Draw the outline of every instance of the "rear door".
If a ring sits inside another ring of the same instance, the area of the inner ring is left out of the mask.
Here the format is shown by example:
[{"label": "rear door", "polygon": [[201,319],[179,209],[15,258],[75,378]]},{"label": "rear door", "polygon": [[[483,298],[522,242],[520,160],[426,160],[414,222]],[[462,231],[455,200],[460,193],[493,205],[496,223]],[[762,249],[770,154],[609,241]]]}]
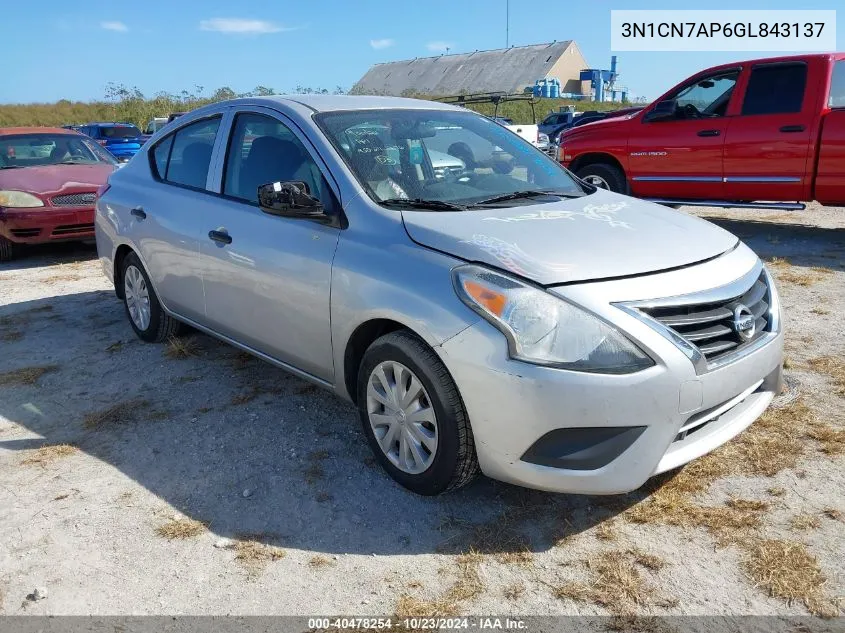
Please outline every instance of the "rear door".
[{"label": "rear door", "polygon": [[729,121],[727,115],[735,97],[735,88],[740,72],[739,68],[721,70],[707,75],[699,76],[682,85],[665,98],[677,100],[676,116],[667,120],[648,121],[648,112],[630,123],[628,167],[633,194],[642,197],[697,199],[720,199],[723,194],[722,171],[723,148]]},{"label": "rear door", "polygon": [[845,58],[834,61],[827,104],[829,109],[823,117],[818,164],[815,183],[815,199],[825,204],[834,205],[845,205]]},{"label": "rear door", "polygon": [[731,118],[725,142],[724,161],[725,199],[743,201],[767,200],[774,201],[788,201],[805,200],[810,195],[811,177],[811,139],[817,138],[818,120],[821,108],[816,95],[821,91],[808,86],[819,86],[822,80],[820,70],[824,64],[811,60],[754,64],[750,69],[738,115]]}]

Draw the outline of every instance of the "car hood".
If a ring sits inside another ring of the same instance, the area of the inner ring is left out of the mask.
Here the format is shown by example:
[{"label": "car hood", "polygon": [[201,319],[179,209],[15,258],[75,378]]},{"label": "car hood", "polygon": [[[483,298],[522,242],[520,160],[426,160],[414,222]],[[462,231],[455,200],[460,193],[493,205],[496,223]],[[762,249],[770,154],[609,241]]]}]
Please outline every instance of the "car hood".
[{"label": "car hood", "polygon": [[49,165],[0,170],[0,189],[24,191],[39,194],[52,194],[68,188],[79,189],[95,190],[100,186],[106,184],[108,177],[115,169],[112,165],[105,163],[88,165]]},{"label": "car hood", "polygon": [[420,244],[457,257],[507,270],[543,285],[629,276],[680,267],[712,258],[735,247],[738,242],[737,237],[709,222],[651,203],[600,190],[595,193],[578,199],[564,199],[553,203],[533,204],[459,212],[402,211],[404,224],[411,239]]},{"label": "car hood", "polygon": [[592,133],[591,131],[600,129],[606,131],[616,126],[622,125],[628,122],[636,113],[629,115],[625,115],[601,119],[575,127],[570,127],[561,133],[561,139],[570,139],[577,136],[583,132]]}]

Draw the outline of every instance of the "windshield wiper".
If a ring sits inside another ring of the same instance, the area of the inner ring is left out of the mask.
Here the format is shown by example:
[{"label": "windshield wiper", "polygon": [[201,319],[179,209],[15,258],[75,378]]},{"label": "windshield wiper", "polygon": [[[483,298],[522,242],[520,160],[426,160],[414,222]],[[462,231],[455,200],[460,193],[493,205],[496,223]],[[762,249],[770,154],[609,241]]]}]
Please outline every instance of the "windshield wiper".
[{"label": "windshield wiper", "polygon": [[67,160],[58,162],[53,164],[69,165],[92,164],[93,161],[90,161],[86,159],[84,160]]},{"label": "windshield wiper", "polygon": [[561,192],[550,190],[523,190],[497,196],[477,202],[471,205],[473,207],[513,200],[549,196],[563,198],[578,198],[583,196],[583,194],[568,192]]},{"label": "windshield wiper", "polygon": [[468,207],[439,200],[433,200],[417,198],[416,199],[394,198],[381,200],[381,204],[418,209],[426,209],[442,211],[464,211]]}]

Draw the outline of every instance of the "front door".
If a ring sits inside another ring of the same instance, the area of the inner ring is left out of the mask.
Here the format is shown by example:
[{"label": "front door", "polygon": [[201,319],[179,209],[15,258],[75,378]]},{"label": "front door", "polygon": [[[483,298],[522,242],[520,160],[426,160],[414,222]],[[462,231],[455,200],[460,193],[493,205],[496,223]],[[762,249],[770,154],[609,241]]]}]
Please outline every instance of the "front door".
[{"label": "front door", "polygon": [[205,237],[199,242],[206,300],[205,323],[217,332],[321,379],[332,380],[333,374],[330,315],[330,295],[332,263],[340,233],[339,229],[309,220],[278,217],[262,212],[257,205],[257,190],[259,185],[280,181],[301,181],[328,207],[337,208],[336,198],[315,161],[300,139],[281,121],[268,113],[240,112],[235,116],[226,157],[221,197],[215,198],[203,207]]},{"label": "front door", "polygon": [[822,85],[821,72],[817,73],[805,62],[757,64],[751,69],[742,102],[741,115],[732,118],[726,137],[724,163],[725,197],[730,200],[747,201],[763,200],[778,201],[795,201],[807,199],[810,194],[812,165],[810,148],[821,107],[813,97],[819,90],[806,94],[806,85]]},{"label": "front door", "polygon": [[682,86],[666,98],[677,101],[675,115],[668,119],[648,121],[648,110],[639,118],[640,124],[635,126],[629,137],[628,162],[632,193],[640,197],[695,199],[720,199],[723,193],[722,172],[723,147],[728,124],[727,113],[739,73],[739,69],[728,69],[709,76],[699,77]]}]

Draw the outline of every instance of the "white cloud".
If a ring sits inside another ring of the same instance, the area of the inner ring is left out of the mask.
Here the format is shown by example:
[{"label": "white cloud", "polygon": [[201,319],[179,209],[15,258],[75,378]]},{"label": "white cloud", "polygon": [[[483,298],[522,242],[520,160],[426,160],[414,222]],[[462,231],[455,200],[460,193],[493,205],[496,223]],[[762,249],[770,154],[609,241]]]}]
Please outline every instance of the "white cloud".
[{"label": "white cloud", "polygon": [[438,41],[427,42],[426,46],[429,51],[445,53],[446,49],[450,49],[454,46],[451,42]]},{"label": "white cloud", "polygon": [[214,19],[201,20],[199,28],[204,31],[212,31],[230,34],[265,34],[296,30],[296,27],[284,27],[269,21],[243,18],[212,18]]},{"label": "white cloud", "polygon": [[118,21],[104,21],[99,23],[102,29],[119,32],[126,32],[129,30],[126,24],[122,22]]},{"label": "white cloud", "polygon": [[374,49],[378,50],[387,48],[395,45],[395,40],[388,38],[383,39],[376,39],[370,40],[370,46]]}]

